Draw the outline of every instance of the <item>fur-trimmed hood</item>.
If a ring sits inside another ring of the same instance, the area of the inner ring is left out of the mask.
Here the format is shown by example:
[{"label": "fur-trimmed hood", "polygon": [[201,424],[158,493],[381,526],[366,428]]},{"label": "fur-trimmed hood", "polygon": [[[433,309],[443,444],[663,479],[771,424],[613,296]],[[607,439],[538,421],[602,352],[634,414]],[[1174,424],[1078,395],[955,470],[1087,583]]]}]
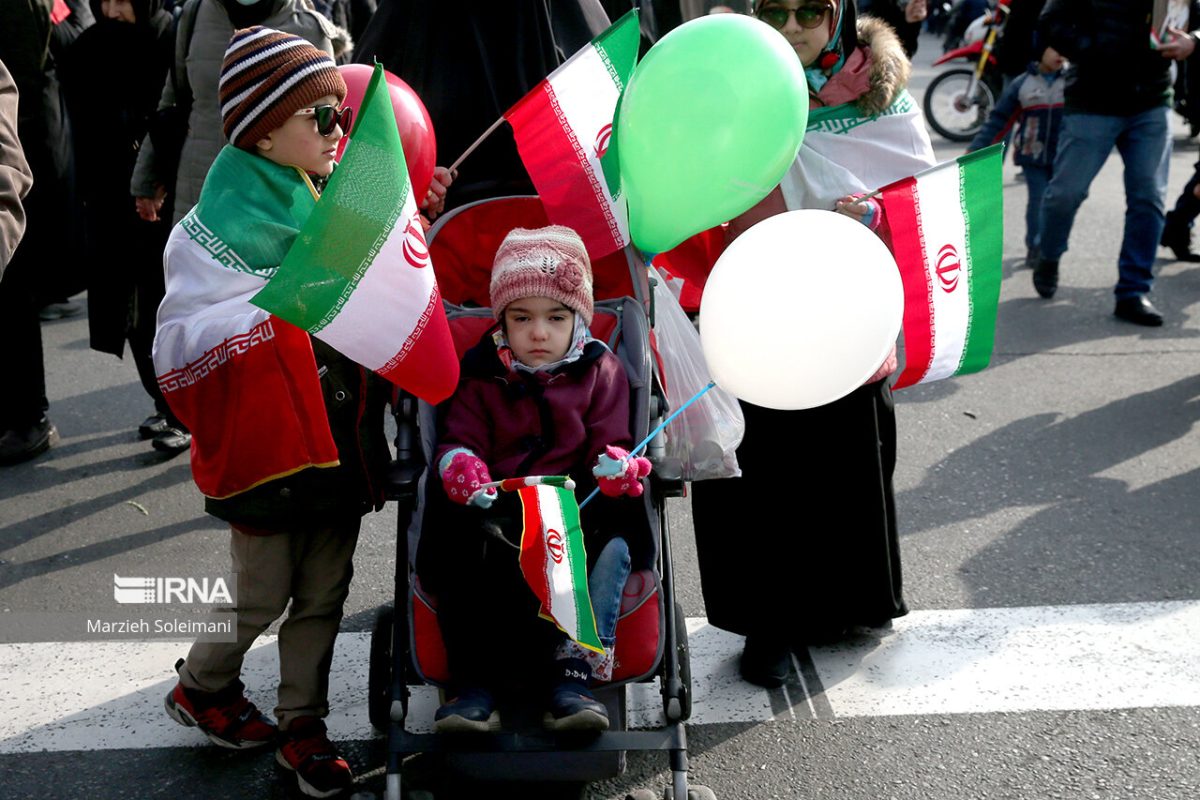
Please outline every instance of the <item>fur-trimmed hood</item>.
[{"label": "fur-trimmed hood", "polygon": [[899,92],[907,87],[911,71],[911,63],[905,54],[899,38],[888,24],[872,16],[864,16],[857,19],[857,29],[859,45],[869,48],[871,63],[869,78],[869,89],[855,102],[866,117],[880,114],[890,106]]}]

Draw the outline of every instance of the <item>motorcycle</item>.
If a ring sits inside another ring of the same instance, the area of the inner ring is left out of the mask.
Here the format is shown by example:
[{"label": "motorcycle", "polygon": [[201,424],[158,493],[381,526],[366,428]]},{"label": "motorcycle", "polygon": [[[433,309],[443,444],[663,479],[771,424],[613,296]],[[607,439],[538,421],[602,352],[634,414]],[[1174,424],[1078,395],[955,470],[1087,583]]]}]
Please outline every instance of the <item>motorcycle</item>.
[{"label": "motorcycle", "polygon": [[[938,134],[951,141],[969,142],[982,127],[999,97],[1002,86],[1002,79],[993,50],[1007,18],[1009,0],[999,0],[997,7],[972,24],[964,38],[965,44],[946,52],[933,62],[935,66],[960,61],[972,66],[960,66],[944,71],[934,78],[925,92],[923,107],[927,121]],[[972,27],[979,31],[972,37]]]}]

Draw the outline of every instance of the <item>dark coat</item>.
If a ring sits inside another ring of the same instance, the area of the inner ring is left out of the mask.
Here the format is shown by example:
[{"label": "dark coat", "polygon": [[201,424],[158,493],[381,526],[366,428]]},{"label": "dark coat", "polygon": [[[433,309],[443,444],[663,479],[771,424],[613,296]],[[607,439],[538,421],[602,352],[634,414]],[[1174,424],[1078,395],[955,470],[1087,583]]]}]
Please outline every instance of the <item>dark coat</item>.
[{"label": "dark coat", "polygon": [[[162,286],[162,249],[169,230],[166,220],[150,224],[139,219],[128,187],[140,144],[156,111],[158,97],[173,55],[172,15],[162,9],[161,0],[139,0],[135,4],[136,24],[101,18],[75,41],[64,57],[61,71],[63,85],[74,120],[77,186],[84,202],[85,241],[88,251],[87,283],[91,347],[121,357],[131,321],[131,305],[136,284],[148,280]],[[155,308],[138,311],[154,316]],[[101,2],[93,0],[93,10],[98,11]]]},{"label": "dark coat", "polygon": [[[447,3],[424,0],[383,0],[355,49],[355,62],[369,64],[376,60],[405,81],[416,92],[429,112],[437,138],[438,163],[449,165],[502,114],[557,67],[607,27],[609,21],[598,0],[513,0],[503,3]],[[502,124],[467,160],[447,199],[447,209],[486,197],[533,193],[533,187],[518,156],[510,129]]]},{"label": "dark coat", "polygon": [[[1073,111],[1106,115],[1131,116],[1168,103],[1171,97],[1170,61],[1149,46],[1152,0],[1048,0],[1039,22],[1040,43],[1054,48],[1071,62],[1066,75],[1065,106],[1068,113]],[[1188,30],[1200,28],[1200,1],[1191,0]]]}]

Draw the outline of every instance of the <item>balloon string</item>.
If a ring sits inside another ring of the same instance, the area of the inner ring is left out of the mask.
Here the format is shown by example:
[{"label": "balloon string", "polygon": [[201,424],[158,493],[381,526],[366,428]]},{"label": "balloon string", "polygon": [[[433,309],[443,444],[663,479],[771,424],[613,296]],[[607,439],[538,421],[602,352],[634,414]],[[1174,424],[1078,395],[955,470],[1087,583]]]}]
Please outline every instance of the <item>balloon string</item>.
[{"label": "balloon string", "polygon": [[489,136],[503,123],[505,118],[501,116],[462,153],[453,163],[448,169],[451,172],[455,171],[462,162],[476,149],[480,146],[485,139]]},{"label": "balloon string", "polygon": [[[711,381],[672,413],[660,424],[656,427],[630,452],[628,457],[633,457],[642,452],[652,439],[680,414],[710,390],[716,386],[715,381]],[[579,506],[581,510],[594,498],[599,491],[598,485]]]}]

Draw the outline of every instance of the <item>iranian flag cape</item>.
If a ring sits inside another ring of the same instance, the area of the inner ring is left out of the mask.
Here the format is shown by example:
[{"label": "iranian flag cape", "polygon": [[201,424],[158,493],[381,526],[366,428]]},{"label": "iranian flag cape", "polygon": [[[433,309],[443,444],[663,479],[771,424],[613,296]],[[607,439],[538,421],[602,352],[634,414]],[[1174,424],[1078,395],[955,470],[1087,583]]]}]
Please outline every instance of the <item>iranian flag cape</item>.
[{"label": "iranian flag cape", "polygon": [[637,11],[630,11],[549,75],[503,115],[512,126],[518,150],[551,222],[576,229],[593,260],[625,247],[630,241],[625,198],[620,194],[613,131],[614,114],[619,97],[632,74],[637,60],[640,32]]},{"label": "iranian flag cape", "polygon": [[166,294],[159,308],[153,358],[160,388],[172,410],[193,434],[191,457],[193,477],[202,494],[219,500],[303,468],[336,466],[339,458],[328,425],[315,361],[308,335],[249,302],[275,272],[317,201],[316,191],[303,173],[227,145],[211,166],[197,205],[172,229],[164,253]]},{"label": "iranian flag cape", "polygon": [[572,491],[559,486],[542,484],[518,488],[523,511],[523,529],[520,546],[519,563],[524,578],[540,602],[539,615],[553,622],[572,639],[588,650],[603,653],[604,649],[599,637],[588,590],[586,558],[578,504]]},{"label": "iranian flag cape", "polygon": [[341,162],[276,272],[251,302],[317,337],[347,357],[434,405],[452,394],[459,378],[459,364],[428,253],[382,68],[377,64]]},{"label": "iranian flag cape", "polygon": [[781,182],[783,196],[788,210],[807,209],[833,210],[838,199],[853,193],[867,193],[899,179],[911,176],[935,164],[936,158],[917,104],[907,91],[903,89],[886,110],[877,116],[864,117],[853,103],[811,109],[803,142],[796,159]]},{"label": "iranian flag cape", "polygon": [[1003,144],[997,144],[884,187],[880,196],[890,234],[890,245],[901,274],[905,296],[904,319],[905,367],[895,383],[895,389],[981,370],[990,363],[1001,279],[1003,235],[1002,172]]}]

